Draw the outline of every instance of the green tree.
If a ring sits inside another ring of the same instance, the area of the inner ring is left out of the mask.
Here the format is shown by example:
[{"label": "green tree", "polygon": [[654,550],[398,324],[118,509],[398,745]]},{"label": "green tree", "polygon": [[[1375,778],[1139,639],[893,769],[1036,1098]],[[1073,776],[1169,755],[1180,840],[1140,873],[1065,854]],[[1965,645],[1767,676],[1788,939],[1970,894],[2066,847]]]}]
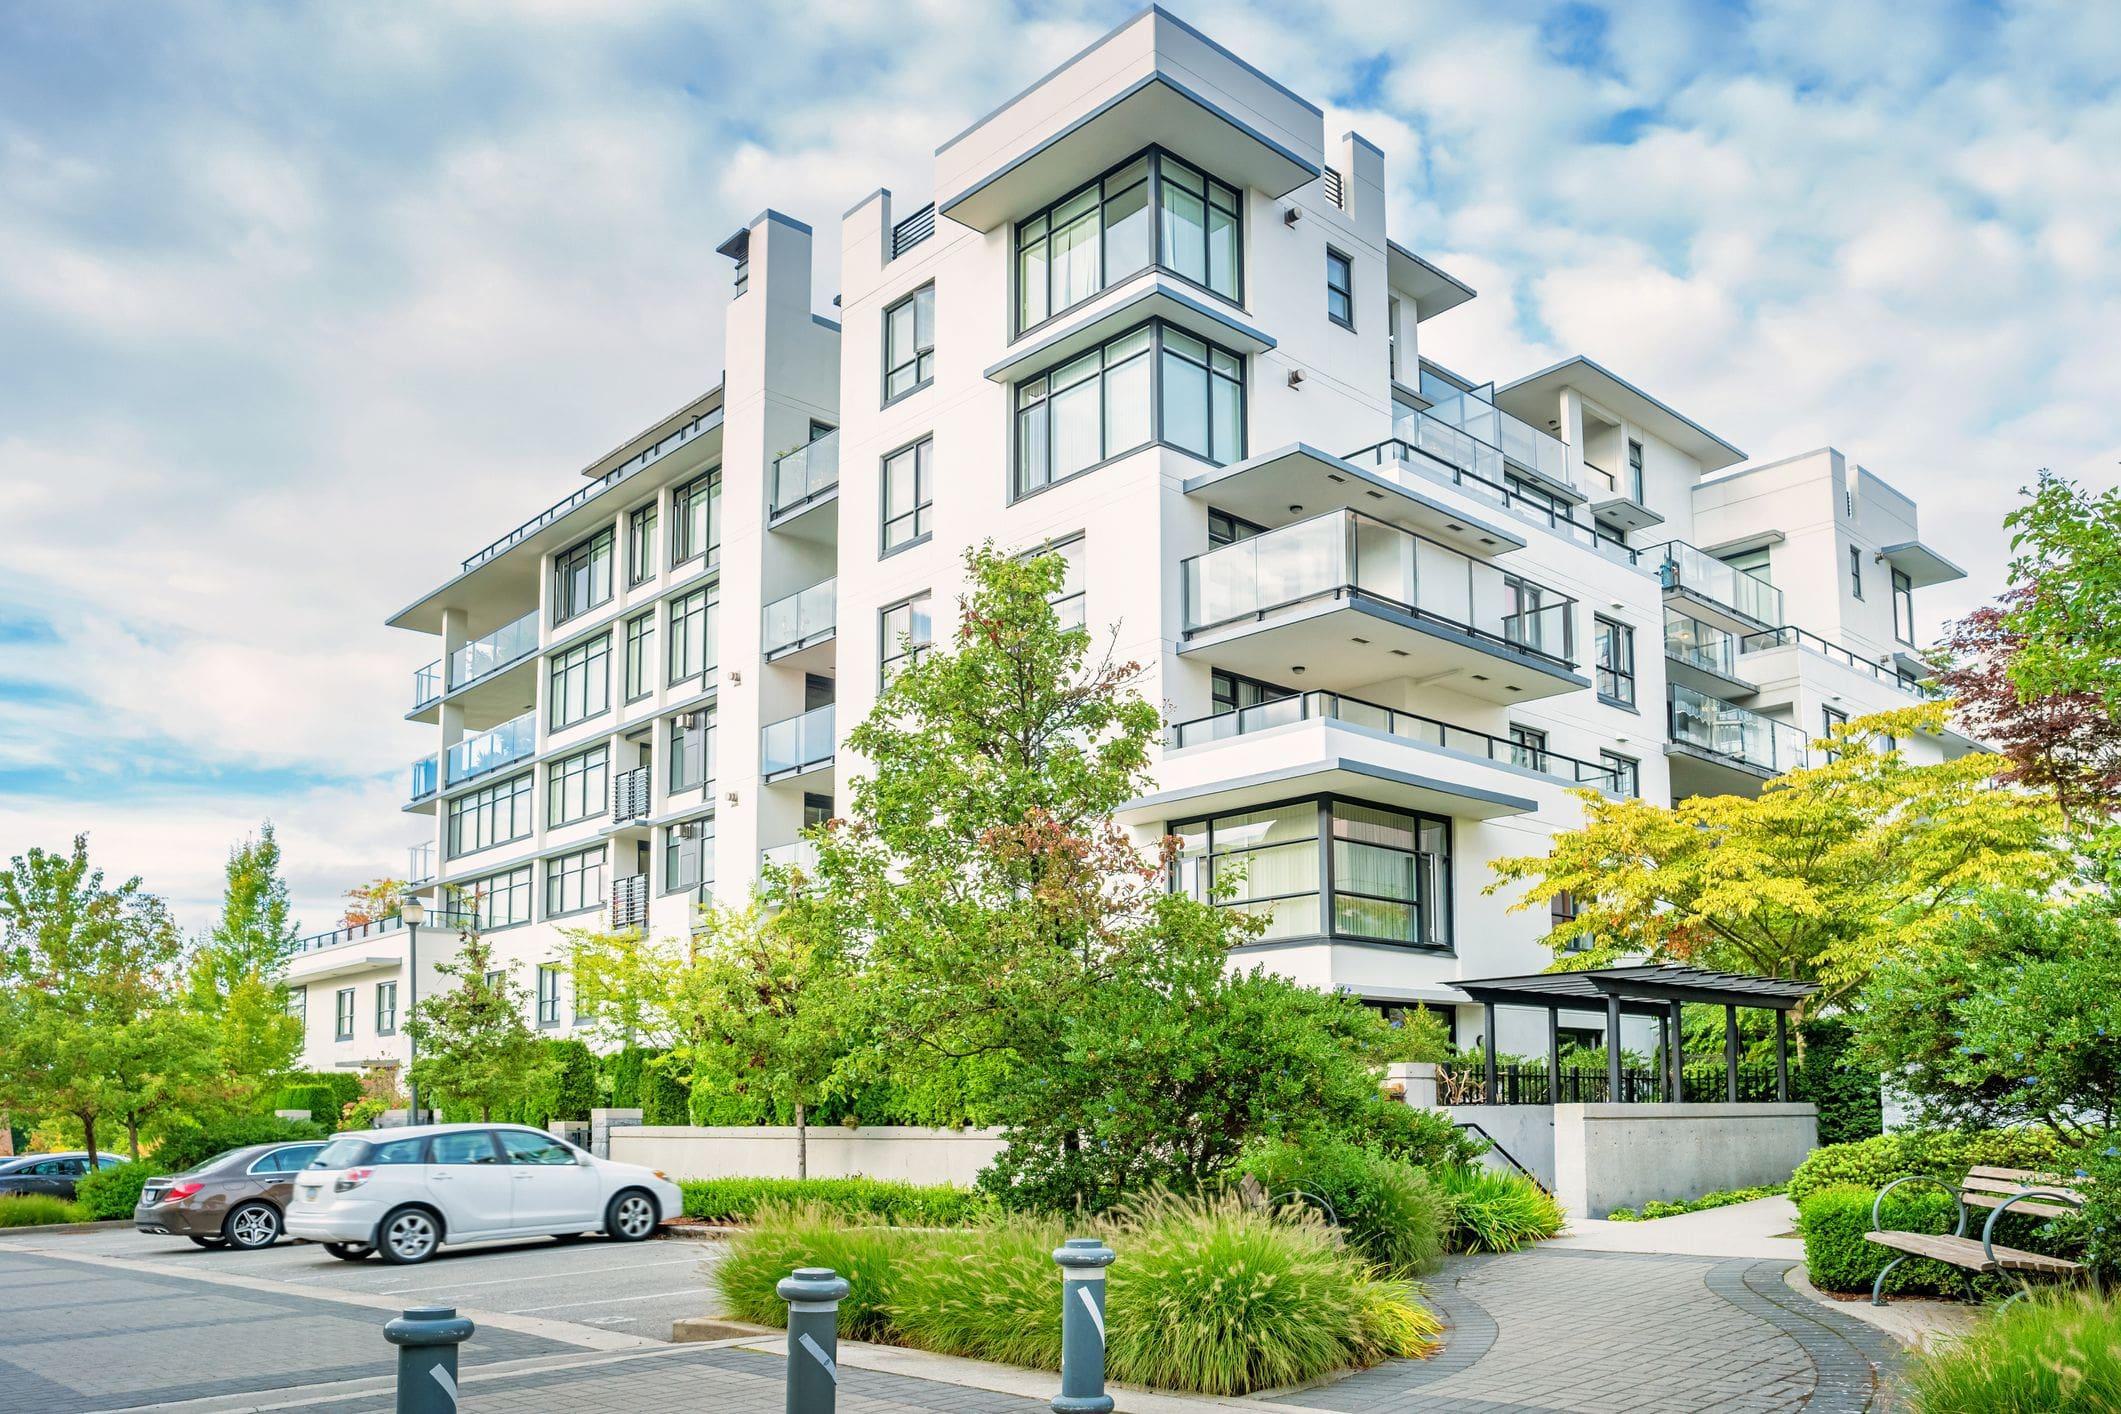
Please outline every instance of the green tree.
[{"label": "green tree", "polygon": [[272,822],[266,821],[255,839],[246,839],[232,850],[227,863],[223,907],[200,954],[201,984],[209,990],[224,994],[240,979],[254,977],[277,978],[299,930],[292,918],[288,886],[280,875],[282,857]]},{"label": "green tree", "polygon": [[574,986],[577,1022],[595,1038],[623,1050],[646,1044],[666,1048],[679,1040],[678,990],[673,981],[691,965],[696,948],[650,937],[637,927],[617,930],[563,929]]},{"label": "green tree", "polygon": [[1585,824],[1554,836],[1549,853],[1495,860],[1489,891],[1517,890],[1512,910],[1541,909],[1564,890],[1578,901],[1577,915],[1545,935],[1561,966],[1595,968],[1635,955],[1822,983],[1822,1003],[1846,1000],[1883,959],[1937,938],[1963,903],[1996,885],[2037,891],[2066,874],[2070,861],[2056,833],[2060,819],[2050,800],[1995,785],[1996,758],[1976,753],[1945,763],[1916,764],[1878,740],[1941,729],[1946,708],[1933,704],[1853,719],[1813,746],[1815,763],[1768,781],[1757,798],[1703,795],[1670,807],[1584,792]]},{"label": "green tree", "polygon": [[[280,875],[281,853],[272,824],[268,820],[255,839],[245,839],[230,852],[220,916],[191,959],[190,1006],[213,1022],[200,1053],[217,1056],[224,1081],[218,1098],[223,1108],[240,1111],[257,1092],[275,1085],[296,1061],[302,1045],[301,1023],[288,1013],[285,991],[279,980],[297,929],[292,919],[287,886]],[[212,1108],[212,1098],[200,1093],[188,1101],[195,1108]]]},{"label": "green tree", "polygon": [[2121,616],[2114,611],[2121,598],[2121,487],[2094,493],[2043,469],[2026,502],[2005,517],[2015,555],[2009,571],[2014,594],[2006,609],[2004,629],[2018,641],[2009,673],[2025,699],[2091,694],[2103,701],[2110,715],[2121,715]]},{"label": "green tree", "polygon": [[551,1084],[559,1063],[526,1022],[529,993],[494,964],[491,946],[474,930],[466,929],[454,959],[436,964],[436,972],[456,982],[431,997],[423,997],[407,1018],[406,1031],[417,1043],[421,1057],[411,1068],[411,1079],[434,1103],[444,1098],[477,1110],[482,1120],[491,1120],[495,1110],[519,1105]]}]

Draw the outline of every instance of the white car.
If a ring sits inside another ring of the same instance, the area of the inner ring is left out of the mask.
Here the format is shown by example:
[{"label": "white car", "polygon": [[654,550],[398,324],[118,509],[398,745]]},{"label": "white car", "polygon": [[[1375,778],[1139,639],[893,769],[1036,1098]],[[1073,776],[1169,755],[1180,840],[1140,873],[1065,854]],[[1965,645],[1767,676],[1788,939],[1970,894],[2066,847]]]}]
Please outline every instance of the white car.
[{"label": "white car", "polygon": [[287,1236],[319,1242],[335,1257],[359,1261],[373,1251],[392,1264],[412,1264],[428,1259],[443,1244],[537,1235],[568,1238],[599,1230],[620,1241],[641,1241],[682,1210],[681,1190],[659,1171],[595,1157],[543,1131],[517,1125],[443,1124],[338,1134],[296,1178],[283,1222]]}]

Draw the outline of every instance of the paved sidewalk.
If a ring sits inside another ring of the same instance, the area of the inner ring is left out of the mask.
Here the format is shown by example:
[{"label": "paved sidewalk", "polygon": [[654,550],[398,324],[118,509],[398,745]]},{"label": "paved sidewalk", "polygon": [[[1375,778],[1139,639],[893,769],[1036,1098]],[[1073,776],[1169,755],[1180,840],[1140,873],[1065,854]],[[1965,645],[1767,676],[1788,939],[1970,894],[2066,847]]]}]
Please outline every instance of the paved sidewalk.
[{"label": "paved sidewalk", "polygon": [[1755,1258],[1803,1261],[1802,1241],[1792,1235],[1798,1219],[1794,1203],[1777,1194],[1745,1203],[1646,1221],[1626,1222],[1573,1218],[1564,1234],[1543,1245],[1550,1249]]}]

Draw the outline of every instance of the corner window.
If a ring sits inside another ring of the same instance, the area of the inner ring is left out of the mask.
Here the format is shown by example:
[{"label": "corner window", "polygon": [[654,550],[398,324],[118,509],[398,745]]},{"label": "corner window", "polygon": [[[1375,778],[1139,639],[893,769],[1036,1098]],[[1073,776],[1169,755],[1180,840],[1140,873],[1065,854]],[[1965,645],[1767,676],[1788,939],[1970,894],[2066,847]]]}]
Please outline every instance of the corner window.
[{"label": "corner window", "polygon": [[672,687],[696,681],[703,688],[713,683],[718,653],[717,633],[718,595],[714,590],[704,588],[670,600],[669,651],[669,682]]},{"label": "corner window", "polygon": [[600,907],[604,901],[605,846],[599,845],[546,861],[545,913],[549,919]]},{"label": "corner window", "polygon": [[933,645],[931,595],[924,593],[882,610],[880,617],[881,654],[880,683],[887,688],[898,672],[920,660]]},{"label": "corner window", "polygon": [[608,800],[608,745],[600,745],[560,760],[548,767],[548,827],[560,827],[605,814]]},{"label": "corner window", "polygon": [[671,529],[671,563],[674,568],[698,559],[709,565],[717,564],[720,532],[721,470],[717,467],[698,478],[676,488],[673,494],[673,523]]},{"label": "corner window", "polygon": [[613,591],[613,532],[606,530],[555,557],[553,571],[553,623],[562,623],[609,601]]},{"label": "corner window", "polygon": [[341,1041],[351,1041],[354,1035],[355,989],[346,988],[337,990],[335,998],[335,1039]]},{"label": "corner window", "polygon": [[1151,147],[1017,224],[1015,231],[1015,330],[1019,335],[1153,264],[1236,303],[1241,302],[1242,204],[1238,191]]},{"label": "corner window", "polygon": [[1911,576],[1895,568],[1891,574],[1894,628],[1895,637],[1899,641],[1912,647],[1916,642]]},{"label": "corner window", "polygon": [[550,672],[550,727],[555,730],[567,727],[609,710],[609,664],[610,634],[605,634],[552,657]]},{"label": "corner window", "polygon": [[1328,316],[1333,322],[1349,329],[1354,330],[1352,279],[1352,262],[1348,256],[1329,247],[1326,252],[1326,295]]},{"label": "corner window", "polygon": [[882,555],[887,555],[927,539],[932,532],[932,438],[925,438],[884,458],[882,470]]},{"label": "corner window", "polygon": [[1243,457],[1244,363],[1240,356],[1155,320],[1017,386],[1016,402],[1016,492],[1020,496],[1081,473],[1109,459],[1159,440],[1219,466]]},{"label": "corner window", "polygon": [[657,503],[651,502],[630,512],[628,527],[628,587],[641,585],[653,578],[656,572],[656,556],[655,547],[658,512]]},{"label": "corner window", "polygon": [[1632,706],[1636,701],[1634,635],[1632,627],[1594,614],[1596,692],[1601,699],[1614,704]]},{"label": "corner window", "polygon": [[[561,969],[556,965],[540,964],[537,974],[537,1024],[545,1029],[559,1025]],[[504,1142],[515,1140],[518,1136],[503,1131]],[[530,1136],[521,1136],[527,1140]]]},{"label": "corner window", "polygon": [[884,315],[884,400],[887,405],[930,384],[933,378],[934,348],[934,286],[930,284],[888,308]]},{"label": "corner window", "polygon": [[1864,598],[1860,547],[1852,545],[1848,549],[1850,577],[1850,587],[1853,598],[1860,601]]}]

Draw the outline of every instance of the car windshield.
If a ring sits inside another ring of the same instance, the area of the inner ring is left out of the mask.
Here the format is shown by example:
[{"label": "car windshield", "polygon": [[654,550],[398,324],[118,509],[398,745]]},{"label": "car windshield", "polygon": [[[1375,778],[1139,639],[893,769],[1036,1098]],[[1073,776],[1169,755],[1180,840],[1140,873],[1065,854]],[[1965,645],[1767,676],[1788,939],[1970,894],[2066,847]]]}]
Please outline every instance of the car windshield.
[{"label": "car windshield", "polygon": [[373,1146],[367,1139],[352,1137],[338,1137],[327,1144],[309,1164],[308,1168],[335,1170],[361,1165],[368,1162]]},{"label": "car windshield", "polygon": [[183,1177],[201,1174],[236,1153],[245,1146],[239,1146],[218,1153],[194,1165],[175,1176]]}]

